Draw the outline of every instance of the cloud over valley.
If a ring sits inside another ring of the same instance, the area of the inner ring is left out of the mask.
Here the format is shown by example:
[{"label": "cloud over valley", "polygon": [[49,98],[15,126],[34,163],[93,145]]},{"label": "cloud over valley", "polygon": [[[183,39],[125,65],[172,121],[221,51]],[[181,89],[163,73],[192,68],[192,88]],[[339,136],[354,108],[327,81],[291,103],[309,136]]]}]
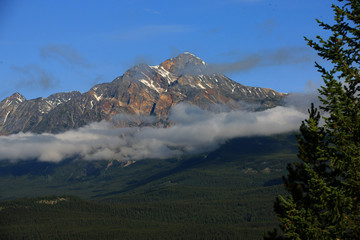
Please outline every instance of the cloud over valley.
[{"label": "cloud over valley", "polygon": [[[304,113],[293,107],[277,107],[259,112],[235,111],[210,112],[191,105],[179,104],[172,109],[169,120],[175,124],[168,128],[158,127],[137,127],[115,128],[113,123],[104,121],[90,124],[79,129],[57,134],[44,134],[22,133],[0,137],[0,159],[15,162],[21,160],[31,160],[36,159],[40,161],[57,162],[70,158],[76,158],[84,160],[116,160],[120,161],[177,157],[189,154],[201,153],[215,149],[227,140],[238,137],[277,134],[297,130],[301,121],[306,117]],[[118,115],[115,120],[130,118],[125,115]]]}]

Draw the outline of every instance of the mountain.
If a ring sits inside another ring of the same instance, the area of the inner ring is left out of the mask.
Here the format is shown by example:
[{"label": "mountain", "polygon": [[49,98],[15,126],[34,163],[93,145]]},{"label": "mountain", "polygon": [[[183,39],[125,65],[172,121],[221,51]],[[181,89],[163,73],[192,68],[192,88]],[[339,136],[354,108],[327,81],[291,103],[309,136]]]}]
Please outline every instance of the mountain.
[{"label": "mountain", "polygon": [[271,89],[256,87],[248,87],[234,81],[222,74],[214,72],[211,67],[202,60],[190,53],[185,53],[173,58],[169,59],[156,66],[149,66],[145,64],[138,65],[126,71],[122,76],[118,77],[111,82],[96,85],[83,94],[79,92],[60,93],[54,94],[45,99],[41,98],[26,100],[21,94],[16,93],[0,102],[0,135],[6,135],[14,133],[29,131],[39,133],[47,132],[56,133],[80,127],[95,121],[108,120],[120,113],[131,114],[135,117],[131,124],[140,125],[144,124],[139,116],[155,116],[158,121],[166,121],[171,108],[180,102],[184,102],[198,106],[204,109],[210,109],[213,104],[227,105],[230,109],[243,108],[242,102],[258,104],[262,109],[276,106],[285,95]]},{"label": "mountain", "polygon": [[19,93],[15,93],[0,102],[0,134],[5,135],[18,132],[25,132],[33,130],[34,127],[38,125],[49,112],[57,107],[62,104],[81,96],[80,92],[75,91],[73,92],[63,93],[59,93],[51,95],[47,98],[39,98],[30,100],[26,100],[26,98]]}]

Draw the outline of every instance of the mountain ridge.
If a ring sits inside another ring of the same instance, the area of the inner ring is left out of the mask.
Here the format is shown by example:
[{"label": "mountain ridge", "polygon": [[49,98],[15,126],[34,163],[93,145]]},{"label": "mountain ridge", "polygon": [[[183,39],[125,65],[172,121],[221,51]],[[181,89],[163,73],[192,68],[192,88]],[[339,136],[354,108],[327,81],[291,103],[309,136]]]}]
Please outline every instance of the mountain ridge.
[{"label": "mountain ridge", "polygon": [[231,109],[241,108],[240,102],[259,104],[262,109],[273,107],[279,104],[286,94],[280,93],[268,88],[252,87],[245,86],[232,80],[221,73],[214,73],[209,65],[195,55],[186,52],[176,57],[166,60],[157,66],[151,66],[144,64],[137,65],[129,69],[122,75],[109,82],[95,85],[89,91],[82,93],[76,91],[53,94],[46,98],[39,98],[28,100],[19,93],[15,93],[0,102],[0,135],[7,135],[20,132],[30,132],[41,133],[46,132],[57,133],[81,127],[95,121],[110,120],[114,116],[120,113],[130,114],[136,116],[143,115],[147,116],[151,115],[156,117],[160,121],[166,121],[172,107],[181,102],[192,104],[204,109],[209,109],[211,105],[216,104],[228,105]]}]

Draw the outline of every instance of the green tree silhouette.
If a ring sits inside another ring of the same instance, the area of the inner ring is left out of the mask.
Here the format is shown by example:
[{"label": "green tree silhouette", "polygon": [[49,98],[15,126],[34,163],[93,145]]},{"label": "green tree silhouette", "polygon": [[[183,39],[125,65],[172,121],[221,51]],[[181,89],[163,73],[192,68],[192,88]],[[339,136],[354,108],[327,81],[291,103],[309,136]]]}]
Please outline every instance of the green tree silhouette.
[{"label": "green tree silhouette", "polygon": [[308,45],[317,51],[318,55],[327,61],[331,67],[324,67],[317,63],[314,64],[322,76],[324,83],[319,90],[319,98],[321,103],[318,110],[313,104],[309,110],[309,117],[300,125],[300,132],[297,137],[299,151],[297,156],[301,161],[287,165],[288,175],[284,178],[284,186],[289,193],[287,197],[280,196],[275,200],[274,209],[280,222],[281,236],[278,236],[278,231],[269,232],[263,239],[360,239],[360,105],[359,101],[360,93],[359,53],[360,49],[360,0],[338,0],[338,5],[331,5],[334,12],[334,24],[330,25],[318,20],[319,26],[331,33],[327,39],[317,36],[316,40],[305,39]]}]

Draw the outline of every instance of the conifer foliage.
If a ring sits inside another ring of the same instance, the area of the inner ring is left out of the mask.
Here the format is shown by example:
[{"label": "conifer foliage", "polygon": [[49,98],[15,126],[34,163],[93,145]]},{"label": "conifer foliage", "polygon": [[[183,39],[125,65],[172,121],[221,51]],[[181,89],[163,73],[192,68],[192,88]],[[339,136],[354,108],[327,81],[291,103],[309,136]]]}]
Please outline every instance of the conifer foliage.
[{"label": "conifer foliage", "polygon": [[300,161],[288,166],[288,174],[284,179],[284,185],[289,194],[285,197],[280,196],[275,200],[274,209],[280,222],[280,227],[284,236],[277,236],[277,231],[270,232],[264,239],[360,239],[360,102],[360,75],[359,71],[360,63],[360,0],[338,0],[338,4],[332,6],[334,13],[334,24],[328,24],[318,20],[319,26],[327,31],[330,35],[326,39],[318,36],[316,40],[310,40],[305,38],[309,46],[316,50],[319,56],[326,60],[329,66],[325,67],[315,62],[316,67],[322,75],[325,84],[319,89],[321,103],[318,110],[313,104],[309,110],[309,117],[300,125],[300,132],[297,137],[299,150],[298,157]]}]

